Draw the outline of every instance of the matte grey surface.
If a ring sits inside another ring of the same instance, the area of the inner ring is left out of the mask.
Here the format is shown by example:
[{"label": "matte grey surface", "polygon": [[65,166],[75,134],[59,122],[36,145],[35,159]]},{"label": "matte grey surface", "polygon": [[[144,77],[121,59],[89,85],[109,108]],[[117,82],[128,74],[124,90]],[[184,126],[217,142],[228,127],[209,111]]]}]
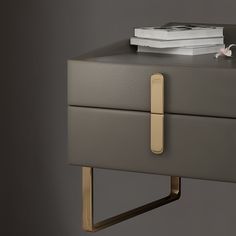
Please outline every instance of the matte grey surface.
[{"label": "matte grey surface", "polygon": [[171,176],[178,176],[194,178],[236,182],[236,171],[235,173],[236,159],[234,153],[236,153],[236,119],[209,118],[194,116],[172,115],[165,115],[164,121],[165,125],[164,152],[160,155],[153,154],[150,149],[150,114],[143,112],[120,111],[116,110],[69,107],[69,160],[71,164],[78,164],[84,166],[88,166],[140,172],[161,174]]},{"label": "matte grey surface", "polygon": [[[6,236],[147,236],[159,235],[164,236],[211,236],[234,235],[236,230],[235,222],[236,214],[235,200],[236,196],[236,184],[184,179],[182,198],[177,202],[94,234],[83,232],[80,225],[81,216],[80,167],[67,165],[66,144],[67,122],[66,61],[71,58],[130,36],[134,26],[162,24],[170,21],[215,22],[236,23],[235,9],[236,5],[235,0],[216,1],[208,0],[191,1],[187,0],[141,0],[137,1],[87,0],[13,0],[9,1],[1,1],[1,62],[0,94],[1,112],[0,120],[1,130],[0,200],[0,234]],[[158,176],[116,171],[95,170],[95,202],[97,218],[109,216],[156,199],[166,191],[168,178]]]},{"label": "matte grey surface", "polygon": [[[163,73],[165,79],[164,83],[165,93],[164,109],[165,113],[192,114],[211,116],[228,117],[236,117],[236,109],[235,105],[236,99],[236,69],[217,68],[190,66],[166,66],[157,64],[155,65],[136,65],[121,63],[121,64],[80,61],[73,60],[68,62],[68,104],[72,105],[94,107],[134,110],[150,111],[150,78],[152,74],[159,73]],[[122,54],[124,61],[127,54]],[[134,55],[134,59],[139,58],[139,55]],[[210,60],[215,60],[211,54]],[[121,55],[115,55],[114,59]],[[178,62],[178,58],[174,61]],[[156,63],[162,64],[160,61]],[[140,56],[141,59],[145,56]]]}]

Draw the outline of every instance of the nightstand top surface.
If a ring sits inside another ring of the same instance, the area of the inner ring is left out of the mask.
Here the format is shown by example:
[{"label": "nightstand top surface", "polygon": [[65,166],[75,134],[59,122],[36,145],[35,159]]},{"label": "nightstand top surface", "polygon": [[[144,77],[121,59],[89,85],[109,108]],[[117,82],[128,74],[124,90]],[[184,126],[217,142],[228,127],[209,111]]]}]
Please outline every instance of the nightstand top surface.
[{"label": "nightstand top surface", "polygon": [[[124,40],[113,44],[84,55],[74,59],[73,60],[85,61],[102,63],[123,64],[139,65],[162,66],[172,66],[195,67],[203,67],[227,69],[236,69],[236,49],[233,49],[233,53],[234,57],[230,58],[220,57],[217,59],[213,56],[216,54],[197,55],[193,56],[173,55],[162,54],[152,53],[140,53],[136,52],[136,46],[129,46],[129,40]],[[218,25],[224,27],[224,41],[226,46],[233,43],[236,43],[236,25]]]}]

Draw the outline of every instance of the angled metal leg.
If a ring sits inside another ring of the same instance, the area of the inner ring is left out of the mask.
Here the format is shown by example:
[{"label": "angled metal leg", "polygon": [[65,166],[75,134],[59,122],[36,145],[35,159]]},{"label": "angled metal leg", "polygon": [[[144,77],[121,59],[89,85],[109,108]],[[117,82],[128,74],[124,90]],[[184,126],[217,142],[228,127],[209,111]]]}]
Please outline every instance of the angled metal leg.
[{"label": "angled metal leg", "polygon": [[93,168],[89,167],[82,167],[82,180],[83,202],[83,229],[86,231],[93,232],[98,231],[105,228],[123,221],[141,214],[169,203],[179,199],[181,194],[181,177],[170,177],[171,179],[170,194],[163,198],[144,205],[118,215],[96,223],[93,222]]}]

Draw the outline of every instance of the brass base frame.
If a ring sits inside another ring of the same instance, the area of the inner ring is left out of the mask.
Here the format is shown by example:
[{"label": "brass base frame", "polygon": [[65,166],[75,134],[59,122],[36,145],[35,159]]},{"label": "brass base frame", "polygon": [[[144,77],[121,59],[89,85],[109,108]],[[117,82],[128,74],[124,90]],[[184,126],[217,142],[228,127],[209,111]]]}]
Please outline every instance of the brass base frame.
[{"label": "brass base frame", "polygon": [[83,230],[90,232],[95,232],[108,227],[126,220],[146,212],[164,205],[179,199],[181,195],[181,177],[176,177],[170,176],[170,194],[163,198],[144,205],[128,211],[115,216],[104,220],[94,224],[93,215],[93,167],[82,167],[82,184],[83,204],[82,208],[83,214]]}]

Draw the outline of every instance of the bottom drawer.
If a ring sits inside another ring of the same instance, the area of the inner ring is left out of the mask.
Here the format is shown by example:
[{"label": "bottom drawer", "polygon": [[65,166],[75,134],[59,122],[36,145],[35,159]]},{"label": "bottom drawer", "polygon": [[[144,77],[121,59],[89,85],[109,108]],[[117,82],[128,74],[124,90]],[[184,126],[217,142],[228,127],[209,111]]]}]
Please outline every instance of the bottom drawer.
[{"label": "bottom drawer", "polygon": [[151,152],[150,147],[150,114],[146,112],[127,111],[119,110],[101,109],[77,107],[69,107],[69,162],[76,165],[96,167],[148,173],[204,179],[224,181],[236,182],[236,119],[206,117],[169,114],[165,114],[164,141],[164,151],[161,155],[157,155]]}]

